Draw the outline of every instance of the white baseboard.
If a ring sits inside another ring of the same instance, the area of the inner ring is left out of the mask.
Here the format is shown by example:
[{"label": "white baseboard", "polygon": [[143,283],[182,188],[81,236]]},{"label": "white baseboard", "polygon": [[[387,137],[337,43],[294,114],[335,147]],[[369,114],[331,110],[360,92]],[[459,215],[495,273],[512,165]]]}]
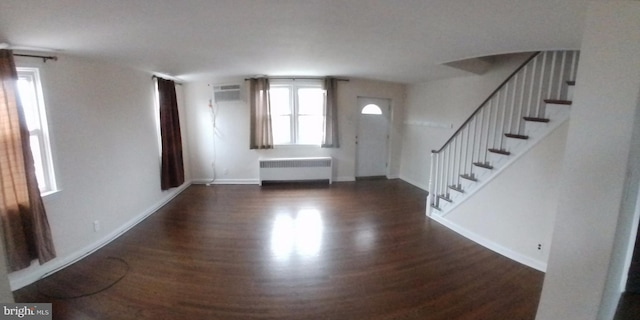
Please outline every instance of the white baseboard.
[{"label": "white baseboard", "polygon": [[428,191],[428,185],[425,185],[414,180],[408,177],[404,176],[401,176],[398,178],[412,185],[425,191]]},{"label": "white baseboard", "polygon": [[457,233],[483,246],[508,258],[545,273],[547,268],[547,263],[530,257],[518,252],[514,251],[471,231],[452,222],[445,217],[443,217],[437,214],[432,214],[430,218]]},{"label": "white baseboard", "polygon": [[[217,179],[213,181],[209,179],[196,179],[191,182],[196,185],[259,185],[259,180],[255,179]],[[356,180],[355,177],[351,177],[347,176],[348,177],[338,177],[332,181],[335,182],[352,182]]]},{"label": "white baseboard", "polygon": [[108,244],[157,211],[190,186],[193,182],[189,181],[169,192],[166,196],[154,205],[149,208],[120,227],[94,242],[63,257],[58,257],[42,265],[33,265],[29,268],[12,273],[8,275],[10,286],[12,291],[22,288],[56,272],[80,260]]},{"label": "white baseboard", "polygon": [[211,179],[196,179],[192,181],[193,184],[216,185],[256,185],[260,182],[256,179],[216,179],[212,181]]}]

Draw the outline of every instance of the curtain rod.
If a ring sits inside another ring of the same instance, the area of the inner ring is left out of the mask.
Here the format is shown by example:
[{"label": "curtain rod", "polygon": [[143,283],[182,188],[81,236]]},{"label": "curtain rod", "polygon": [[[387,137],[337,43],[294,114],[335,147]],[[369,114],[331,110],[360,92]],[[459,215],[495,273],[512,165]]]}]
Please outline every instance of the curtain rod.
[{"label": "curtain rod", "polygon": [[[273,77],[265,77],[265,78],[277,80],[321,80],[327,77],[294,77],[288,76],[290,77],[282,76],[275,76]],[[348,82],[351,80],[344,78],[334,78],[338,81],[343,81]],[[254,78],[244,78],[245,81],[253,79]]]},{"label": "curtain rod", "polygon": [[[158,78],[163,79],[165,79],[156,75],[152,75],[152,77],[150,78],[154,79]],[[175,81],[176,80],[170,79],[168,80],[174,81],[175,84],[180,85],[182,85],[182,83],[178,82]]]},{"label": "curtain rod", "polygon": [[58,56],[46,56],[36,55],[22,54],[18,54],[14,53],[13,55],[15,56],[33,58],[39,58],[43,59],[43,62],[47,62],[45,61],[50,60],[56,61],[58,60]]}]

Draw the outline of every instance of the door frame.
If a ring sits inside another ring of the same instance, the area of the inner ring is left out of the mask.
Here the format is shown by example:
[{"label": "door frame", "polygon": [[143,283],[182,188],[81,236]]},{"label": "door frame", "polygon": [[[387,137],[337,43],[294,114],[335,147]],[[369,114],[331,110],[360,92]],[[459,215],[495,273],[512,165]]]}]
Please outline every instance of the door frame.
[{"label": "door frame", "polygon": [[361,121],[361,113],[363,106],[360,105],[360,101],[365,99],[380,100],[384,100],[388,102],[387,131],[387,135],[385,153],[385,160],[386,164],[384,176],[389,179],[391,163],[390,165],[391,158],[390,154],[391,148],[391,131],[393,120],[392,105],[394,101],[390,98],[384,97],[366,96],[362,96],[358,95],[356,99],[356,117],[355,140],[354,165],[354,178],[358,179],[358,167],[359,163],[358,150],[359,146],[358,143]]}]

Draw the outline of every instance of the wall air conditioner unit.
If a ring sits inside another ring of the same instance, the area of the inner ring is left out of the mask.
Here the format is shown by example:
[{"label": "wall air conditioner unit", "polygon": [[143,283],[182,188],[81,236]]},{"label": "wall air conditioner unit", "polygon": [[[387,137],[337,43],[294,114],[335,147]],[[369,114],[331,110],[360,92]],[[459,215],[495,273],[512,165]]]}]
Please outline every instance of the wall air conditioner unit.
[{"label": "wall air conditioner unit", "polygon": [[241,85],[237,84],[232,84],[230,85],[220,85],[214,86],[214,101],[216,104],[222,102],[241,101]]}]

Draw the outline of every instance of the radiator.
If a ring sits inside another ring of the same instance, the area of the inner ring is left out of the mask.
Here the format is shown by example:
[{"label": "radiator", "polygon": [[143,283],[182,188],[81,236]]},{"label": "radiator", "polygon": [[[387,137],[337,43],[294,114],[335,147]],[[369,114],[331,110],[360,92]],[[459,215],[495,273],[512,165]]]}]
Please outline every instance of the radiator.
[{"label": "radiator", "polygon": [[332,157],[316,157],[312,158],[281,158],[259,159],[259,170],[260,186],[265,181],[294,181],[317,180],[327,180],[331,185],[332,181]]}]

